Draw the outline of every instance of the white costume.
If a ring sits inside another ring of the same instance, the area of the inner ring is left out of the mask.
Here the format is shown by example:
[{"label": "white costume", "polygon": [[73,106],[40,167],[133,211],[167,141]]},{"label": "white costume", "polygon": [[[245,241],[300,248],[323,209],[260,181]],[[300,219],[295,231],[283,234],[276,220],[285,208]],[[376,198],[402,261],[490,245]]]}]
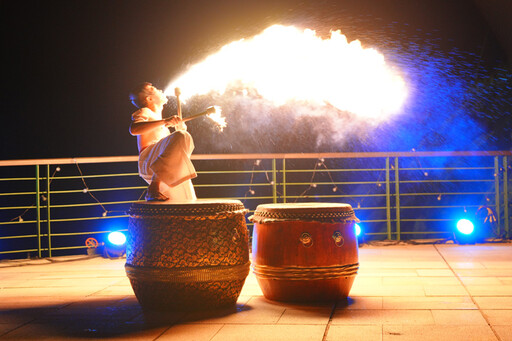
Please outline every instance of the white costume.
[{"label": "white costume", "polygon": [[[190,134],[185,130],[178,130],[171,134],[168,128],[163,126],[148,133],[137,136],[139,152],[139,175],[150,185],[153,174],[157,175],[159,179],[169,187],[166,191],[160,191],[171,200],[197,200],[191,180],[197,176],[195,169],[190,159],[194,146],[193,140]],[[133,123],[145,121],[162,120],[161,114],[154,112],[148,108],[141,108],[132,115],[132,119]],[[143,148],[146,144],[147,148]]]}]

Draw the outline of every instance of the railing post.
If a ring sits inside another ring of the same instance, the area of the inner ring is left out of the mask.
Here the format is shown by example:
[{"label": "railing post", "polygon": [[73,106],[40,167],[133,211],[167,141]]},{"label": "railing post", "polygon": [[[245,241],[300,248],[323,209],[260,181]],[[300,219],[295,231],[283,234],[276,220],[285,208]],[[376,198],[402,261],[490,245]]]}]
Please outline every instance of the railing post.
[{"label": "railing post", "polygon": [[505,226],[506,238],[510,238],[509,229],[509,215],[508,210],[509,206],[508,197],[508,163],[507,156],[503,156],[503,184],[504,206],[504,218]]},{"label": "railing post", "polygon": [[286,203],[286,160],[284,157],[282,160],[282,182],[283,198],[283,202]]},{"label": "railing post", "polygon": [[47,197],[46,201],[47,209],[47,223],[48,243],[48,253],[49,257],[52,257],[51,239],[51,235],[50,208],[50,182],[51,184],[50,177],[50,165],[47,165],[46,179]]},{"label": "railing post", "polygon": [[386,157],[386,204],[387,224],[387,229],[388,239],[391,240],[391,215],[390,210],[391,206],[390,199],[390,180],[389,167],[390,169],[389,157]]},{"label": "railing post", "polygon": [[494,166],[495,188],[495,201],[497,217],[498,224],[497,229],[498,227],[498,237],[501,233],[501,229],[500,224],[501,224],[500,203],[500,182],[499,161],[499,157],[495,155],[494,160]]},{"label": "railing post", "polygon": [[39,165],[36,165],[36,214],[37,236],[37,257],[41,258],[41,204],[41,189],[39,186]]},{"label": "railing post", "polygon": [[272,159],[272,183],[273,199],[273,203],[277,203],[277,178],[276,159]]},{"label": "railing post", "polygon": [[395,196],[396,218],[396,222],[397,240],[400,240],[401,236],[400,235],[401,231],[400,220],[400,200],[399,179],[399,166],[398,157],[395,157],[394,168],[395,166]]}]

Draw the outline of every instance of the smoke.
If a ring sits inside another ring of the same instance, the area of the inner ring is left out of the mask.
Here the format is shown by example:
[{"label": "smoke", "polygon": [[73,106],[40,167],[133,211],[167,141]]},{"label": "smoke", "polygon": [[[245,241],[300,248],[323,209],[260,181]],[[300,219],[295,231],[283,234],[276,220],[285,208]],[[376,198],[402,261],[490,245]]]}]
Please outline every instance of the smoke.
[{"label": "smoke", "polygon": [[199,118],[188,123],[189,129],[196,138],[196,152],[207,153],[234,152],[298,152],[335,151],[340,144],[349,144],[354,135],[366,136],[379,126],[370,120],[361,118],[349,112],[339,110],[331,106],[320,106],[305,102],[289,102],[284,105],[277,106],[271,101],[255,94],[246,94],[244,89],[231,89],[220,95],[214,93],[190,98],[182,107],[185,117],[201,111],[208,106],[214,104],[221,106],[223,115],[227,122],[227,126],[221,133],[207,119]]}]

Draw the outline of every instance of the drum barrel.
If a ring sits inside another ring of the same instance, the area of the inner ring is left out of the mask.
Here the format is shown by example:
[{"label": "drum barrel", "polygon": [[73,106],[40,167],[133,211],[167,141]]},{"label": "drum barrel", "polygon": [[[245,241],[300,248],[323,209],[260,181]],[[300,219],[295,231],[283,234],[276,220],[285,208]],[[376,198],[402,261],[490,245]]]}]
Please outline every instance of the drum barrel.
[{"label": "drum barrel", "polygon": [[217,308],[235,305],[250,269],[247,228],[245,221],[246,210],[241,202],[236,200],[214,201],[199,200],[192,202],[184,202],[168,204],[164,202],[138,202],[133,204],[130,211],[127,246],[126,272],[139,303],[146,309],[169,310],[189,310]]},{"label": "drum barrel", "polygon": [[273,204],[259,205],[251,219],[254,223],[252,247],[252,268],[265,297],[272,300],[302,302],[331,301],[348,296],[359,267],[358,258],[358,245],[353,223],[357,220],[350,205],[344,204],[316,203],[301,203],[299,204]]}]

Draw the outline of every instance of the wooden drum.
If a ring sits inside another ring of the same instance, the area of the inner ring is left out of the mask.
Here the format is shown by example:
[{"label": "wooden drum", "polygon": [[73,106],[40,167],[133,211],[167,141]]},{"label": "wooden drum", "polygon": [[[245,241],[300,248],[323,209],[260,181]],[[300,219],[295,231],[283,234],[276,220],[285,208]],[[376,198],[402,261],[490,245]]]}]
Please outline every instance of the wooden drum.
[{"label": "wooden drum", "polygon": [[329,301],[347,297],[358,270],[358,246],[354,225],[357,220],[351,206],[347,204],[327,203],[296,203],[292,204],[269,204],[259,205],[251,219],[254,223],[252,248],[253,260],[253,271],[265,297],[272,300],[303,302]]},{"label": "wooden drum", "polygon": [[247,227],[245,221],[246,210],[239,200],[227,200],[217,201],[199,200],[191,202],[135,202],[130,209],[129,228],[127,248],[126,272],[139,303],[145,308],[163,310],[191,310],[226,307],[236,303],[250,268]]}]

